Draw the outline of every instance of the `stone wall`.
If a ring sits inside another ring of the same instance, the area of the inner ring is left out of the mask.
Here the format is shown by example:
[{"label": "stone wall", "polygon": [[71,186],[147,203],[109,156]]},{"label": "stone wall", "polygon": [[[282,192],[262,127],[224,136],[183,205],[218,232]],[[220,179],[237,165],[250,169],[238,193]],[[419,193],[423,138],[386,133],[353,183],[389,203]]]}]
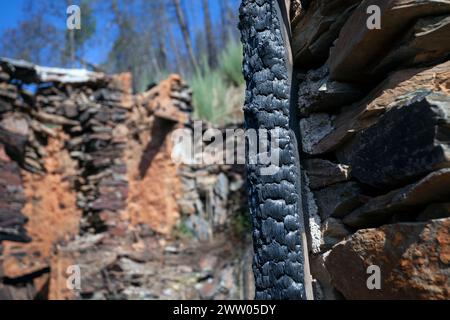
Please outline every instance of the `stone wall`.
[{"label": "stone wall", "polygon": [[[245,212],[242,169],[226,166],[179,165],[172,160],[172,133],[177,129],[192,130],[191,91],[180,76],[173,75],[142,94],[132,94],[131,89],[131,76],[127,74],[112,76],[87,71],[47,68],[9,59],[0,59],[0,242],[3,246],[0,258],[0,299],[124,299],[241,298],[250,293],[246,267],[241,261],[249,258],[246,238],[234,234],[233,221]],[[74,265],[81,270],[81,288],[67,287],[68,272]],[[228,241],[231,235],[237,236],[234,249]]]},{"label": "stone wall", "polygon": [[[315,297],[319,299],[389,299],[393,298],[450,299],[449,231],[450,171],[450,49],[450,1],[405,1],[315,0],[306,7],[304,1],[294,1],[291,12],[294,77],[299,92],[294,103],[298,106],[302,154],[304,210],[309,222],[311,271],[316,281]],[[367,286],[368,268],[373,265],[379,266],[381,273],[381,290],[371,290]],[[366,24],[370,16],[367,12],[368,5],[378,5],[381,13],[381,29],[370,30]]]}]

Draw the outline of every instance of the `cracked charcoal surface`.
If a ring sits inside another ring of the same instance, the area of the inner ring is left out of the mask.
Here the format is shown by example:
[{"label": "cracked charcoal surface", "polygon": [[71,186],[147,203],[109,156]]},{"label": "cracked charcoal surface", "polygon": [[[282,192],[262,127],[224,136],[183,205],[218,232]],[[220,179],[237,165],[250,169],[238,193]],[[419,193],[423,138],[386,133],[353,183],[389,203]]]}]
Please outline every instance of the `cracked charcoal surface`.
[{"label": "cracked charcoal surface", "polygon": [[289,109],[290,83],[285,56],[285,50],[280,21],[277,15],[277,0],[243,0],[240,9],[240,27],[244,49],[244,62],[243,71],[247,85],[244,111],[246,129],[278,129],[283,140],[280,144],[280,170],[274,175],[261,175],[260,171],[265,165],[247,165],[250,209],[253,223],[253,236],[255,255],[253,264],[256,286],[256,299],[305,299],[303,251],[301,241],[302,225],[300,215],[301,201],[299,196],[300,180],[297,145],[295,135],[289,127]]}]

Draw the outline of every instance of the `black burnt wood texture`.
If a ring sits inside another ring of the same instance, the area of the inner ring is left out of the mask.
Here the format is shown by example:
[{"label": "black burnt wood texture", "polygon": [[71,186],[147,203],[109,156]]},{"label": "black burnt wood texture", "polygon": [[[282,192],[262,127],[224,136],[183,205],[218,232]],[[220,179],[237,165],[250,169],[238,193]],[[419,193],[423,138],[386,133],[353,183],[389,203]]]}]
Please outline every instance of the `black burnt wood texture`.
[{"label": "black burnt wood texture", "polygon": [[279,133],[279,170],[273,175],[263,175],[260,171],[268,165],[247,163],[249,202],[253,225],[253,236],[255,256],[253,265],[256,288],[256,299],[306,299],[304,254],[302,245],[303,225],[301,213],[300,174],[296,136],[290,125],[291,71],[289,67],[289,53],[286,45],[288,30],[283,29],[284,11],[284,2],[273,0],[243,0],[240,9],[240,22],[241,38],[244,48],[243,72],[247,84],[244,110],[246,129],[277,129]]}]

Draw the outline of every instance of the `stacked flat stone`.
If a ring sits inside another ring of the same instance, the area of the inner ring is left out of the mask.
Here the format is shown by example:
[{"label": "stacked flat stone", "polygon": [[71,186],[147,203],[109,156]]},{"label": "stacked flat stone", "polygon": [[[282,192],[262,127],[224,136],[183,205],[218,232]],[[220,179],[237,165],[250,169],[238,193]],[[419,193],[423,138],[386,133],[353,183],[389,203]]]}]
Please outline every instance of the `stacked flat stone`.
[{"label": "stacked flat stone", "polygon": [[[9,84],[10,76],[0,66],[0,258],[3,250],[2,245],[3,241],[21,242],[25,243],[31,240],[24,227],[28,219],[21,212],[26,202],[18,162],[11,158],[23,159],[23,154],[25,147],[26,137],[10,130],[8,123],[5,119],[10,116],[10,113],[19,99],[19,94],[16,86]],[[4,277],[1,264],[0,267],[0,300],[11,298],[9,291],[3,284]]]},{"label": "stacked flat stone", "polygon": [[[445,252],[446,246],[440,231],[447,223],[429,223],[429,220],[449,217],[450,182],[447,171],[450,166],[449,122],[450,106],[449,86],[450,64],[449,60],[450,1],[367,1],[353,0],[326,1],[319,0],[295,10],[292,22],[292,48],[299,89],[295,102],[299,111],[303,166],[306,174],[302,192],[305,200],[304,206],[310,222],[312,270],[314,277],[322,284],[316,287],[316,298],[342,298],[338,291],[346,298],[427,298],[448,299],[450,283],[438,281],[442,274],[449,275],[448,266],[436,262],[420,244],[424,241],[435,250]],[[373,263],[379,265],[382,271],[382,290],[368,290],[366,284],[366,268]],[[381,14],[381,30],[370,30],[367,26],[369,5],[377,5]],[[434,270],[427,282],[400,265],[410,265],[417,270]],[[428,262],[422,265],[411,256],[406,248],[412,244]],[[397,247],[386,244],[384,251],[372,249],[390,241],[397,241]],[[425,230],[409,238],[403,236],[407,230]],[[401,226],[402,222],[412,224],[408,227]],[[366,228],[378,228],[369,233]],[[436,238],[425,232],[435,232]]]}]

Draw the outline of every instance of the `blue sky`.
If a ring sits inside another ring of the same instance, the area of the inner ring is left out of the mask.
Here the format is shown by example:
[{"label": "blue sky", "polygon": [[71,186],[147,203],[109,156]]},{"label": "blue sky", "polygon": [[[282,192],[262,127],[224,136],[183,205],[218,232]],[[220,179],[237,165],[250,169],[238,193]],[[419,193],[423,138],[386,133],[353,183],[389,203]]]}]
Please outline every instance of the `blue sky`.
[{"label": "blue sky", "polygon": [[[0,34],[7,29],[16,27],[20,21],[26,19],[24,8],[26,0],[0,0]],[[106,57],[108,48],[105,45],[101,44],[94,47],[90,46],[86,53],[86,58],[90,61],[94,63],[101,63]],[[40,0],[35,0],[38,2]]]},{"label": "blue sky", "polygon": [[23,0],[0,0],[0,32],[9,27],[15,26],[23,13],[22,12],[23,4]]},{"label": "blue sky", "polygon": [[[6,29],[16,27],[20,21],[26,18],[24,10],[23,10],[26,0],[0,0],[0,34]],[[104,41],[88,43],[85,54],[85,58],[89,61],[95,63],[102,63],[106,58],[109,48],[110,41],[106,39]],[[186,6],[193,5],[193,10],[191,10],[188,19],[192,32],[196,28],[201,28],[203,24],[203,19],[201,7],[201,1],[197,0],[185,0]],[[210,0],[211,13],[213,21],[217,21],[219,18],[219,6],[217,0]],[[237,6],[238,0],[229,0],[234,4],[235,10],[237,10]],[[97,27],[97,29],[103,28],[101,23]],[[39,0],[35,0],[37,4],[39,4]],[[103,17],[99,17],[100,21]]]}]

